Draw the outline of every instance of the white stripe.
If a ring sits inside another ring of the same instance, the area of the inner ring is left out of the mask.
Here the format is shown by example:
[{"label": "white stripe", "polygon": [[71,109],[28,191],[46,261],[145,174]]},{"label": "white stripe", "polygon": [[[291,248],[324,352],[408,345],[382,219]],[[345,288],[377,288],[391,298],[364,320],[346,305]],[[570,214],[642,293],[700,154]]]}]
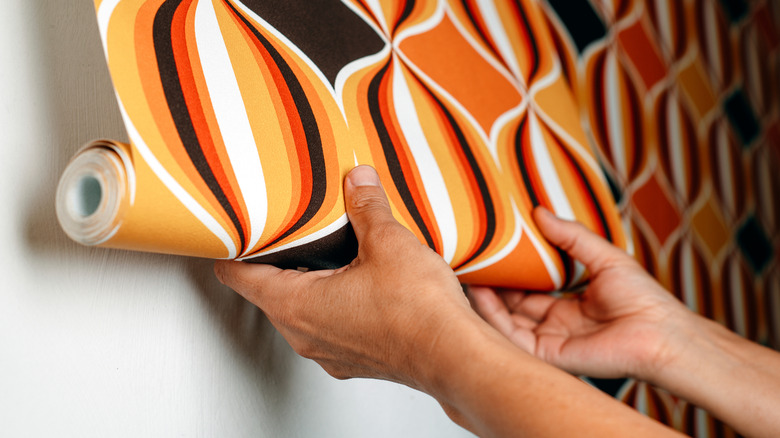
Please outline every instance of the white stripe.
[{"label": "white stripe", "polygon": [[390,35],[390,31],[388,28],[386,19],[381,4],[379,0],[367,0],[366,3],[373,12],[383,31],[385,35]]},{"label": "white stripe", "polygon": [[696,284],[694,280],[694,271],[692,249],[690,243],[685,242],[681,248],[682,252],[682,265],[681,267],[683,280],[682,289],[683,300],[687,307],[693,311],[698,313],[700,309],[696,292]]},{"label": "white stripe", "polygon": [[458,234],[454,211],[446,185],[438,164],[431,150],[420,123],[411,93],[402,70],[400,62],[394,62],[393,83],[393,95],[396,114],[403,134],[406,139],[420,175],[427,198],[431,205],[439,230],[442,241],[442,257],[449,264],[454,257],[457,245]]},{"label": "white stripe", "polygon": [[[336,89],[330,83],[321,70],[318,65],[314,63],[311,59],[284,35],[256,14],[256,13],[246,6],[239,0],[234,0],[237,7],[245,14],[284,44],[295,56],[306,64],[311,72],[315,74],[325,88],[331,95],[338,104],[344,118],[346,121],[346,115],[343,106],[341,96],[336,94]],[[378,35],[384,39],[381,34]]]},{"label": "white stripe", "polygon": [[330,225],[320,230],[289,243],[270,250],[255,254],[245,257],[237,259],[239,260],[249,260],[275,253],[306,244],[325,237],[337,231],[348,223],[347,215],[345,213]]},{"label": "white stripe", "polygon": [[451,12],[451,8],[447,7],[447,15],[452,23],[463,37],[476,52],[500,74],[507,79],[510,84],[522,94],[524,85],[523,78],[519,78],[509,71],[506,66],[491,53],[484,49],[483,45],[478,42],[473,38],[471,33],[466,29],[455,14]]},{"label": "white stripe", "polygon": [[120,0],[104,0],[101,4],[97,12],[97,18],[98,24],[102,38],[104,51],[106,59],[108,59],[108,50],[107,41],[108,25],[113,12]]},{"label": "white stripe", "polygon": [[[523,234],[524,223],[514,201],[510,199],[512,208],[515,226],[515,229],[510,239],[503,248],[492,256],[472,266],[455,271],[456,275],[461,275],[480,270],[494,264],[503,259],[515,249],[519,242]],[[539,251],[540,255],[547,254],[543,251]]]},{"label": "white stripe", "polygon": [[558,269],[544,246],[542,244],[534,233],[527,228],[527,224],[524,223],[523,225],[526,236],[530,239],[533,246],[540,257],[554,285],[554,289],[559,290],[563,285],[563,280]]},{"label": "white stripe", "polygon": [[646,384],[642,383],[638,383],[637,385],[635,409],[639,412],[643,414],[648,415],[648,409],[647,398],[648,396],[647,391]]},{"label": "white stripe", "polygon": [[392,49],[391,45],[382,29],[377,26],[374,20],[366,15],[365,11],[359,8],[349,0],[342,0],[342,3],[351,10],[367,24],[385,43],[384,47],[378,52],[355,60],[346,65],[338,72],[335,82],[335,94],[337,103],[342,113],[347,126],[349,126],[349,121],[346,116],[343,102],[344,94],[344,88],[348,79],[357,72],[371,65],[376,64],[389,57]]},{"label": "white stripe", "polygon": [[[590,146],[584,146],[571,136],[568,131],[560,126],[555,118],[551,117],[540,107],[533,105],[535,111],[538,117],[559,137],[570,146],[572,152],[576,153],[579,158],[599,177],[602,183],[606,185],[606,180],[604,177],[601,167],[595,158]],[[529,96],[533,99],[537,93],[551,85],[561,76],[561,66],[559,60],[553,59],[553,68],[549,74],[535,81],[529,90]]]},{"label": "white stripe", "polygon": [[622,106],[620,102],[620,84],[617,57],[613,51],[609,50],[607,57],[606,82],[605,87],[606,99],[608,103],[607,110],[610,123],[608,124],[609,146],[614,159],[616,169],[622,178],[628,178],[625,151],[625,146],[623,127],[623,115]]},{"label": "white stripe", "polygon": [[576,219],[554,165],[539,125],[539,121],[534,112],[529,112],[529,122],[531,146],[538,171],[543,183],[545,190],[549,196],[555,214],[563,219],[572,220]]},{"label": "white stripe", "polygon": [[251,251],[259,241],[266,223],[268,211],[268,203],[265,180],[257,146],[241,93],[219,25],[213,5],[213,0],[205,0],[198,3],[195,15],[195,29],[196,43],[209,95],[231,165],[243,198],[248,213],[249,229],[246,248],[242,249],[241,256]]},{"label": "white stripe", "polygon": [[135,147],[154,173],[179,201],[208,229],[224,244],[228,252],[228,258],[235,258],[237,254],[237,249],[232,239],[222,226],[173,178],[156,158],[152,152],[146,144],[130,119],[121,100],[118,100],[120,110],[130,139]]},{"label": "white stripe", "polygon": [[731,163],[730,145],[728,139],[728,135],[724,124],[719,124],[716,128],[715,139],[717,146],[717,158],[719,175],[721,176],[719,185],[722,193],[724,194],[723,198],[731,215],[736,215],[736,200],[734,190],[735,186]]},{"label": "white stripe", "polygon": [[678,98],[673,93],[667,101],[667,115],[668,131],[669,135],[667,148],[670,152],[672,156],[671,162],[672,170],[672,176],[678,193],[682,194],[687,200],[688,192],[688,185],[685,176],[685,168],[686,158],[683,154],[683,150],[687,149],[687,146],[681,137],[683,134],[683,128],[680,122],[682,115],[679,107],[676,103]]},{"label": "white stripe", "polygon": [[[656,11],[658,19],[657,22],[666,45],[669,50],[673,52],[674,46],[674,38],[671,27],[671,22],[670,18],[668,0],[661,0],[656,3]],[[680,0],[672,0],[676,2]]]},{"label": "white stripe", "polygon": [[711,436],[709,429],[709,420],[710,416],[704,410],[693,407],[694,411],[696,428],[696,437],[706,438]]},{"label": "white stripe", "polygon": [[705,29],[705,35],[704,37],[707,42],[708,57],[712,60],[711,64],[714,68],[708,69],[714,77],[716,84],[715,86],[724,85],[724,73],[722,69],[722,59],[721,61],[719,30],[717,26],[718,20],[714,7],[718,7],[712,2],[705,2],[703,15],[704,13],[703,21]]},{"label": "white stripe", "polygon": [[517,81],[524,83],[524,77],[514,53],[514,49],[508,36],[505,31],[503,23],[495,6],[494,0],[478,0],[478,6],[487,24],[489,31],[493,37],[499,51],[514,75]]},{"label": "white stripe", "polygon": [[500,161],[498,157],[498,150],[497,137],[505,126],[521,114],[527,104],[527,101],[517,79],[494,56],[485,51],[483,47],[471,37],[471,35],[463,26],[454,15],[449,12],[449,8],[445,9],[445,3],[439,2],[436,11],[426,20],[399,33],[393,42],[397,52],[410,67],[414,67],[399,48],[404,40],[415,35],[422,34],[436,27],[445,17],[445,12],[460,34],[469,44],[493,69],[504,77],[511,86],[515,88],[521,98],[518,105],[497,117],[490,129],[490,133],[483,133],[479,124],[474,119],[472,124],[479,132],[484,134],[485,142],[497,166],[501,167]]},{"label": "white stripe", "polygon": [[[394,42],[398,55],[409,68],[440,95],[450,102],[475,130],[484,144],[490,149],[493,156],[497,156],[495,139],[490,139],[482,126],[468,110],[444,88],[435,81],[423,70],[415,64],[399,48],[401,37]],[[462,36],[477,52],[500,73],[505,76],[510,84],[517,89],[521,99],[517,106],[510,108],[506,113],[516,113],[518,108],[522,105],[522,95],[517,83],[495,59],[487,55],[477,43],[472,40],[467,32],[463,30],[460,24],[450,13],[448,8],[440,8],[426,22],[407,30],[402,33],[404,38],[412,34],[412,29],[416,32],[420,32],[426,26],[432,28],[443,20],[445,12]],[[495,124],[499,122],[505,124],[512,119],[508,118],[498,117],[491,128],[491,132],[500,132],[495,129]]]}]

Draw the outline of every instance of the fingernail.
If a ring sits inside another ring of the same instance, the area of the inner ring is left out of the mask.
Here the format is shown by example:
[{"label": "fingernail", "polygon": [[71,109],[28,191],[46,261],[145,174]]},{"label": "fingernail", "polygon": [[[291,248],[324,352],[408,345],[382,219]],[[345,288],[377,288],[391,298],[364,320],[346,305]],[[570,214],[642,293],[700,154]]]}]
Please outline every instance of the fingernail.
[{"label": "fingernail", "polygon": [[352,185],[356,187],[365,186],[380,186],[380,183],[378,175],[374,169],[370,166],[362,165],[355,168],[349,173],[347,177]]}]

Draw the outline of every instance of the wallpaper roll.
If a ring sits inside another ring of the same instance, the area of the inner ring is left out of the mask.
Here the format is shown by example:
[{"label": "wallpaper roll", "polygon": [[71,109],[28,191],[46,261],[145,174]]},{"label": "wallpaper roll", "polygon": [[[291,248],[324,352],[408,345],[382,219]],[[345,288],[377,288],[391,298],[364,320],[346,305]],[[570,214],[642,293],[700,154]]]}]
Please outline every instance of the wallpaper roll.
[{"label": "wallpaper roll", "polygon": [[58,191],[57,212],[67,235],[84,244],[137,250],[272,263],[286,267],[327,268],[349,263],[357,249],[345,214],[342,177],[356,164],[370,164],[378,170],[397,219],[422,241],[443,256],[464,282],[542,290],[558,289],[582,281],[583,270],[546,242],[529,216],[535,205],[545,205],[560,216],[577,220],[618,245],[626,245],[614,201],[580,123],[579,114],[541,10],[535,1],[181,0],[95,0],[97,15],[108,63],[131,145],[102,140],[85,147],[65,171]]}]

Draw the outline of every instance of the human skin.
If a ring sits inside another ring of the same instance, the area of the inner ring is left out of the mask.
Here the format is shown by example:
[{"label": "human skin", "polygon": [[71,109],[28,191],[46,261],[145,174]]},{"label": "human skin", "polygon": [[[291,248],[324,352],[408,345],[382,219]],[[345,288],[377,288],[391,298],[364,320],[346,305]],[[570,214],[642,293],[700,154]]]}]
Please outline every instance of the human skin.
[{"label": "human skin", "polygon": [[359,243],[358,257],[347,266],[336,270],[302,272],[278,269],[272,266],[223,261],[215,263],[216,277],[263,310],[271,322],[298,353],[317,362],[331,375],[340,379],[356,377],[378,378],[398,382],[427,393],[437,399],[452,419],[480,436],[508,437],[613,436],[653,437],[673,436],[677,434],[517,347],[483,320],[472,310],[454,273],[443,260],[394,219],[386,197],[375,172],[370,167],[360,166],[347,175],[344,186],[347,212]]},{"label": "human skin", "polygon": [[591,274],[589,283],[583,294],[573,298],[557,298],[543,294],[528,294],[517,291],[496,292],[485,287],[471,287],[469,296],[473,306],[481,316],[516,345],[546,362],[574,374],[605,378],[630,377],[656,385],[704,409],[733,427],[742,435],[754,437],[780,436],[780,416],[775,412],[780,405],[780,354],[739,337],[722,326],[690,311],[651,277],[634,259],[578,224],[558,219],[543,208],[534,211],[535,221],[548,240],[585,264]]}]

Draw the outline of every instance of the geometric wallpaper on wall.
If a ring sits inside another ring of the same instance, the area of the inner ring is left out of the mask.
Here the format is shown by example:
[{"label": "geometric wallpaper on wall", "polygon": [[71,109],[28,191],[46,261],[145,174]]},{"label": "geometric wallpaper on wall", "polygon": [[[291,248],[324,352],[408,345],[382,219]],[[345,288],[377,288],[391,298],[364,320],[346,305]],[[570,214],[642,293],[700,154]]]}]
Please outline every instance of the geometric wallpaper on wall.
[{"label": "geometric wallpaper on wall", "polygon": [[[561,65],[577,98],[584,127],[602,163],[631,237],[635,257],[688,307],[759,343],[780,348],[780,164],[780,2],[763,0],[542,0],[558,49]],[[703,411],[657,388],[636,381],[589,379],[594,384],[642,412],[692,436],[733,436],[735,432]]]}]

